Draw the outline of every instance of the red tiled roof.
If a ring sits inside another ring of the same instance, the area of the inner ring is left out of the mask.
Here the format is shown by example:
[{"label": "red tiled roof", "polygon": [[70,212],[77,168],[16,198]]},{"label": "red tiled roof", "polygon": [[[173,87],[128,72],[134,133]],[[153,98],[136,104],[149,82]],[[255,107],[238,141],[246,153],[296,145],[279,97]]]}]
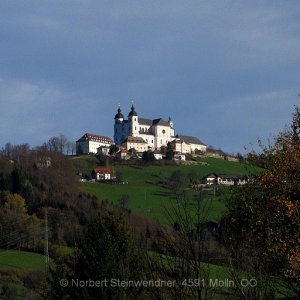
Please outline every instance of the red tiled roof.
[{"label": "red tiled roof", "polygon": [[86,133],[77,141],[93,141],[107,143],[113,143],[112,139],[106,136],[98,135],[96,134]]},{"label": "red tiled roof", "polygon": [[93,171],[94,173],[107,174],[111,174],[111,170],[107,168],[94,168]]}]

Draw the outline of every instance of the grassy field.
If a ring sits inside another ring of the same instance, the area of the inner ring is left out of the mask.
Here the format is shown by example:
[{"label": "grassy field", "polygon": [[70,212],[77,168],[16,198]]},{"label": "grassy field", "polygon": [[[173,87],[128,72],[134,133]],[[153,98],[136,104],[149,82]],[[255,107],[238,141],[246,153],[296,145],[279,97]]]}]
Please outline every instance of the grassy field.
[{"label": "grassy field", "polygon": [[[82,190],[102,200],[107,200],[117,204],[123,195],[129,195],[128,207],[132,210],[164,224],[168,224],[165,209],[170,209],[175,202],[170,190],[158,184],[160,178],[159,175],[161,171],[169,175],[176,170],[180,170],[187,178],[189,173],[193,172],[200,179],[212,172],[219,173],[225,173],[233,175],[243,175],[259,171],[256,169],[249,169],[248,165],[212,158],[200,159],[197,163],[189,165],[159,166],[124,166],[120,165],[112,167],[115,172],[122,171],[124,180],[127,184],[88,183],[81,183]],[[225,201],[222,195],[216,196],[212,190],[206,200],[209,207],[208,220],[217,222],[225,211]],[[79,171],[84,172],[89,165],[91,171],[93,167],[97,164],[97,160],[93,157],[85,157],[74,160],[75,165]],[[189,189],[188,194],[192,205],[196,192]],[[221,189],[226,194],[226,189]],[[82,169],[78,168],[81,164]]]},{"label": "grassy field", "polygon": [[0,269],[18,269],[31,271],[29,270],[35,270],[44,271],[45,269],[45,256],[40,254],[29,252],[13,250],[4,251],[6,250],[1,250],[0,253]]}]

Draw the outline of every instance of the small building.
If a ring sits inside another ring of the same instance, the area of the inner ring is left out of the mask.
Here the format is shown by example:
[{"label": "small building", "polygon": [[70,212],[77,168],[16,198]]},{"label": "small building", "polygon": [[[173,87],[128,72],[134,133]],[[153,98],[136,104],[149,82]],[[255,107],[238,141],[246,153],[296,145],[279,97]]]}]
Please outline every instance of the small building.
[{"label": "small building", "polygon": [[110,169],[106,168],[102,168],[98,167],[100,168],[94,168],[91,175],[93,176],[91,177],[97,181],[102,181],[111,180],[112,178],[112,173]]},{"label": "small building", "polygon": [[218,183],[218,175],[214,173],[210,173],[212,174],[209,174],[205,177],[203,181],[204,181],[205,184],[209,185],[213,185]]},{"label": "small building", "polygon": [[186,160],[186,156],[183,154],[174,154],[173,160],[174,158],[174,160],[185,161]]},{"label": "small building", "polygon": [[102,146],[109,147],[113,144],[113,140],[108,137],[100,135],[95,134],[85,133],[80,139],[76,141],[76,153],[79,154],[87,154],[92,153],[96,154],[97,153],[97,149]]},{"label": "small building", "polygon": [[247,176],[240,176],[242,177],[238,177],[237,181],[237,185],[244,185],[248,183],[249,183],[249,177]]},{"label": "small building", "polygon": [[226,174],[219,174],[217,180],[218,180],[218,184],[221,185],[226,185],[230,186],[235,185],[235,184],[237,180],[237,176],[234,176]]},{"label": "small building", "polygon": [[128,150],[133,149],[137,150],[136,151],[136,152],[141,153],[148,150],[148,145],[146,141],[143,138],[139,137],[128,136],[122,145]]},{"label": "small building", "polygon": [[36,164],[37,168],[47,168],[51,167],[51,157],[48,157],[44,156],[42,157],[37,157],[36,160]]},{"label": "small building", "polygon": [[159,150],[158,152],[157,150],[153,152],[153,154],[156,160],[162,160],[163,159],[163,155]]},{"label": "small building", "polygon": [[108,156],[110,151],[110,147],[108,146],[101,146],[97,148],[97,155],[103,155]]},{"label": "small building", "polygon": [[126,160],[130,159],[132,154],[130,153],[132,152],[126,151],[128,150],[124,148],[120,150],[116,155],[119,159],[124,160]]},{"label": "small building", "polygon": [[202,179],[203,183],[207,185],[214,185],[214,184],[230,186],[237,185],[244,185],[248,183],[249,182],[249,178],[246,176],[235,176],[227,174],[221,174],[211,173],[209,174]]}]

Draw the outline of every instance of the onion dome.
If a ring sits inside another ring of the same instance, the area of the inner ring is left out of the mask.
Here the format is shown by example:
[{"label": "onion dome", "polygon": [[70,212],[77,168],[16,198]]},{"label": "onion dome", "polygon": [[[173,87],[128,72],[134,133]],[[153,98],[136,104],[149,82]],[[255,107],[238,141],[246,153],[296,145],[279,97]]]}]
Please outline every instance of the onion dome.
[{"label": "onion dome", "polygon": [[138,116],[136,111],[135,110],[135,109],[132,103],[131,110],[128,115],[129,117],[132,116]]},{"label": "onion dome", "polygon": [[115,115],[115,119],[119,119],[123,118],[124,120],[124,116],[121,112],[120,106],[119,105],[117,112],[119,112]]}]

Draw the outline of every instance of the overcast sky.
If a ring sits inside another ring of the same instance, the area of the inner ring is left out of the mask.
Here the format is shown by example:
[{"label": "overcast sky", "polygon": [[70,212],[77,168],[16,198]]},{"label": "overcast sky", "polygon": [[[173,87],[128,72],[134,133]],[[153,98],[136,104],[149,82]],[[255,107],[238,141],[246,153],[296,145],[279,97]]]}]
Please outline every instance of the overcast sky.
[{"label": "overcast sky", "polygon": [[176,133],[197,136],[205,143],[230,152],[243,151],[243,147],[256,142],[257,136],[266,139],[276,134],[290,121],[294,105],[299,103],[300,55],[300,1],[294,1],[129,1],[77,0],[26,1],[0,0],[0,148],[8,141],[14,144],[27,142],[33,146],[39,145],[54,135],[62,133],[74,142],[86,132],[113,136],[113,120],[119,101],[124,115],[129,113],[132,98],[139,116],[147,118],[173,118]]}]

